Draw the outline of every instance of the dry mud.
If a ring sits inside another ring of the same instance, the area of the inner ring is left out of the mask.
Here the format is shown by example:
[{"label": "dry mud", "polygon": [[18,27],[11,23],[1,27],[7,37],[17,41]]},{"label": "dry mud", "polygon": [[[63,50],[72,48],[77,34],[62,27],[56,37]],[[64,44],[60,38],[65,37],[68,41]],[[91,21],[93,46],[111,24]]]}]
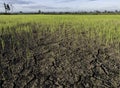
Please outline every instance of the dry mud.
[{"label": "dry mud", "polygon": [[14,32],[14,37],[12,37],[13,34],[5,34],[0,37],[5,41],[5,43],[4,50],[1,44],[0,47],[0,88],[120,88],[120,53],[117,53],[114,49],[114,47],[106,46],[104,44],[100,44],[96,39],[88,39],[86,33],[84,32],[79,33],[80,36],[76,38],[74,33],[66,30],[63,34],[63,32],[59,30],[52,33],[47,30],[45,31],[39,31],[40,35],[35,29],[31,34],[26,32],[24,32],[20,34],[15,33]]}]

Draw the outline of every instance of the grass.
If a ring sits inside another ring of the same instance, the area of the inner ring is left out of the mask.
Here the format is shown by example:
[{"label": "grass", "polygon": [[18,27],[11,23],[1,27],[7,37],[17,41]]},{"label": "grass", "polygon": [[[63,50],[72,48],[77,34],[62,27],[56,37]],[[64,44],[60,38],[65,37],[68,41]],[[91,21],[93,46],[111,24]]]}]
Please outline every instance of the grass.
[{"label": "grass", "polygon": [[[70,15],[12,15],[8,16],[2,15],[0,17],[0,35],[8,34],[10,33],[14,34],[15,32],[17,33],[21,33],[23,31],[33,34],[31,32],[31,30],[50,30],[48,31],[53,32],[58,29],[63,31],[64,34],[64,30],[67,30],[74,31],[76,34],[75,38],[76,37],[80,36],[76,33],[82,32],[86,32],[88,38],[94,39],[98,38],[99,42],[102,43],[107,44],[105,45],[113,44],[117,47],[115,48],[120,48],[119,46],[120,42],[120,16],[118,15],[109,15],[111,16],[105,15]],[[1,39],[2,47],[4,47],[4,41],[5,40]]]}]

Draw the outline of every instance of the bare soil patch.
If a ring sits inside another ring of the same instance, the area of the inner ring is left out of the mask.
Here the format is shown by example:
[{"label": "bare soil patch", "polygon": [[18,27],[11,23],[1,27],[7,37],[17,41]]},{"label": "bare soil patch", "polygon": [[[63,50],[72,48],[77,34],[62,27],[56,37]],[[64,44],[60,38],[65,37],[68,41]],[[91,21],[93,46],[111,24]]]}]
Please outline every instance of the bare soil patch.
[{"label": "bare soil patch", "polygon": [[40,33],[36,30],[34,30],[33,32],[32,30],[32,35],[26,32],[24,32],[20,34],[15,33],[13,38],[12,34],[8,34],[0,36],[1,38],[5,40],[5,45],[4,50],[1,46],[0,44],[0,88],[120,88],[120,54],[115,51],[114,47],[107,46],[103,44],[100,44],[98,40],[94,39],[90,39],[86,37],[87,33],[85,32],[79,33],[80,36],[76,38],[74,32],[72,32],[65,30],[64,34],[59,30],[54,31],[56,32],[49,32],[48,30],[42,31]]}]

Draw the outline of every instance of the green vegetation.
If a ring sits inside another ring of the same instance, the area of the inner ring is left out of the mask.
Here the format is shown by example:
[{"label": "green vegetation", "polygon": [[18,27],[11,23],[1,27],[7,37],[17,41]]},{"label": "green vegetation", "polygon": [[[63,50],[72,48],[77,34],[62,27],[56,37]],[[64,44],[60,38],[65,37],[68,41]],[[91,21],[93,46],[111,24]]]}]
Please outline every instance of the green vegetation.
[{"label": "green vegetation", "polygon": [[7,88],[40,88],[38,87],[45,88],[120,88],[120,15],[1,15],[0,18],[0,76],[0,87]]},{"label": "green vegetation", "polygon": [[[23,31],[28,32],[31,34],[32,30],[42,31],[43,30],[49,30],[50,32],[54,32],[54,31],[59,29],[64,32],[64,30],[74,31],[76,34],[75,38],[76,37],[79,37],[78,32],[84,32],[86,33],[88,38],[90,38],[94,40],[97,38],[100,43],[109,44],[114,44],[117,49],[119,49],[120,37],[120,20],[119,22],[120,16],[118,15],[109,15],[111,16],[105,15],[87,15],[89,16],[81,15],[13,15],[9,16],[1,15],[0,18],[0,35],[9,34],[13,33],[14,36],[14,33],[22,33]],[[5,40],[1,39],[2,47],[4,47],[4,41]]]}]

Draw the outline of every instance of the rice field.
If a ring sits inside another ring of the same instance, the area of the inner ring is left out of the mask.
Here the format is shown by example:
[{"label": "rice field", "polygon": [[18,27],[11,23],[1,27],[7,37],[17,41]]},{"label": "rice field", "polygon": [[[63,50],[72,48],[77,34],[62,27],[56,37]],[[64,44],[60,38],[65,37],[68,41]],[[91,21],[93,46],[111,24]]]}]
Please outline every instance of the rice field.
[{"label": "rice field", "polygon": [[[81,15],[15,15],[7,16],[1,15],[0,18],[0,35],[3,35],[7,33],[12,33],[16,32],[21,33],[19,32],[24,31],[31,32],[32,29],[33,31],[35,26],[35,30],[46,30],[46,29],[50,31],[51,32],[53,32],[59,29],[62,31],[67,30],[73,31],[77,33],[80,32],[85,32],[87,33],[87,37],[95,39],[97,37],[101,43],[110,44],[110,43],[114,43],[115,45],[120,43],[120,20],[119,22],[120,16],[118,15],[109,15],[111,16],[105,15],[87,15],[89,16]],[[76,33],[76,37],[78,36]],[[117,48],[119,48],[118,46]]]},{"label": "rice field", "polygon": [[0,15],[0,62],[1,60],[0,69],[0,74],[3,74],[0,77],[0,87],[7,88],[18,88],[19,86],[22,88],[40,88],[38,87],[45,88],[119,88],[120,86],[120,46],[120,15]]}]

